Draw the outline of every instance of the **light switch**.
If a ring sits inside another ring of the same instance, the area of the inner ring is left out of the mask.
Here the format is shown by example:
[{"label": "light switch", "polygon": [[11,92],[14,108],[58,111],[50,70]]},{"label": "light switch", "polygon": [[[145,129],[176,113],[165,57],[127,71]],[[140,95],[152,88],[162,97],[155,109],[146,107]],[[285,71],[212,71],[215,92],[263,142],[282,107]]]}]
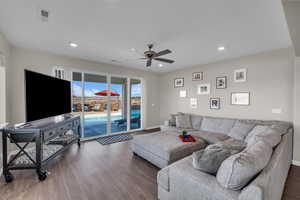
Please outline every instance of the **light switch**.
[{"label": "light switch", "polygon": [[282,109],[280,108],[274,108],[273,110],[272,108],[272,113],[275,114],[281,114],[282,113]]}]

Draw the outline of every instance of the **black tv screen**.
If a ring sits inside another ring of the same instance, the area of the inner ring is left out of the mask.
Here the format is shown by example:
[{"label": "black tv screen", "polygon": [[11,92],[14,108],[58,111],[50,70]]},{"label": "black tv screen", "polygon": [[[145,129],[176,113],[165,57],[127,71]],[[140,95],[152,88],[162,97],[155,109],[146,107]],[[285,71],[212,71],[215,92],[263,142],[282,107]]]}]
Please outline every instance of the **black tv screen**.
[{"label": "black tv screen", "polygon": [[71,83],[68,81],[60,79],[27,70],[25,70],[25,83],[26,105],[26,121],[28,122],[49,117],[69,113],[71,112]]}]

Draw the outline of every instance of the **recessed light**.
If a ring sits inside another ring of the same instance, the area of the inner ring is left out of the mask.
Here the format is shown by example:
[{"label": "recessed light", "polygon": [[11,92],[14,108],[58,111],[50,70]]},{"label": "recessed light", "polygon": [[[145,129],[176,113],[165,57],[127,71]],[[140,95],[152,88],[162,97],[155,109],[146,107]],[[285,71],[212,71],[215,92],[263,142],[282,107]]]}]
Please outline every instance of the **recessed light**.
[{"label": "recessed light", "polygon": [[225,47],[223,46],[219,46],[218,49],[218,51],[224,51],[225,49]]},{"label": "recessed light", "polygon": [[134,48],[129,49],[134,52],[137,50]]},{"label": "recessed light", "polygon": [[78,47],[78,44],[74,43],[75,42],[70,42],[69,45],[70,47],[74,48]]},{"label": "recessed light", "polygon": [[163,64],[159,63],[158,66],[158,67],[162,68],[160,67],[163,67]]}]

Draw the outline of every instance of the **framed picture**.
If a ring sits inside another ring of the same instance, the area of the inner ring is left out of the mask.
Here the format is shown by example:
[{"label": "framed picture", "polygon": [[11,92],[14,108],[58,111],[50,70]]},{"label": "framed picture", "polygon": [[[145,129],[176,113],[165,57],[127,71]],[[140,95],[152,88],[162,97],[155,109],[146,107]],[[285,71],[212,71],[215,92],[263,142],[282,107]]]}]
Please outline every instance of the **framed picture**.
[{"label": "framed picture", "polygon": [[185,98],[187,95],[187,90],[180,90],[179,95],[181,98]]},{"label": "framed picture", "polygon": [[245,82],[247,79],[247,69],[237,69],[239,70],[235,70],[234,73],[234,82]]},{"label": "framed picture", "polygon": [[218,109],[216,110],[220,109],[220,98],[210,98],[210,109]]},{"label": "framed picture", "polygon": [[192,80],[195,81],[199,81],[203,80],[203,72],[194,72],[192,75]]},{"label": "framed picture", "polygon": [[190,105],[192,109],[193,107],[193,109],[197,108],[197,98],[191,98],[190,101]]},{"label": "framed picture", "polygon": [[210,84],[199,84],[197,87],[197,94],[200,95],[206,95],[210,94]]},{"label": "framed picture", "polygon": [[180,87],[184,87],[184,78],[175,78],[174,81],[174,87],[176,88]]},{"label": "framed picture", "polygon": [[216,80],[216,89],[226,89],[227,87],[227,77],[225,76],[223,77],[217,77]]},{"label": "framed picture", "polygon": [[248,92],[240,92],[238,93],[231,93],[231,104],[234,105],[250,105],[250,93]]}]

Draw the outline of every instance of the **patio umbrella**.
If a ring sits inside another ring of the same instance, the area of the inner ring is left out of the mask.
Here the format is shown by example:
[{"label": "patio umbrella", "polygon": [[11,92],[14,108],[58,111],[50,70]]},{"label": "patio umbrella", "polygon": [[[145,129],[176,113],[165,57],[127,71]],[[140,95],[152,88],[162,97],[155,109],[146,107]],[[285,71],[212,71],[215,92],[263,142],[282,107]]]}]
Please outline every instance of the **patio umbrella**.
[{"label": "patio umbrella", "polygon": [[120,94],[116,92],[107,90],[105,90],[95,93],[95,95],[102,96],[108,96],[109,92],[110,94],[110,96],[120,96]]}]

